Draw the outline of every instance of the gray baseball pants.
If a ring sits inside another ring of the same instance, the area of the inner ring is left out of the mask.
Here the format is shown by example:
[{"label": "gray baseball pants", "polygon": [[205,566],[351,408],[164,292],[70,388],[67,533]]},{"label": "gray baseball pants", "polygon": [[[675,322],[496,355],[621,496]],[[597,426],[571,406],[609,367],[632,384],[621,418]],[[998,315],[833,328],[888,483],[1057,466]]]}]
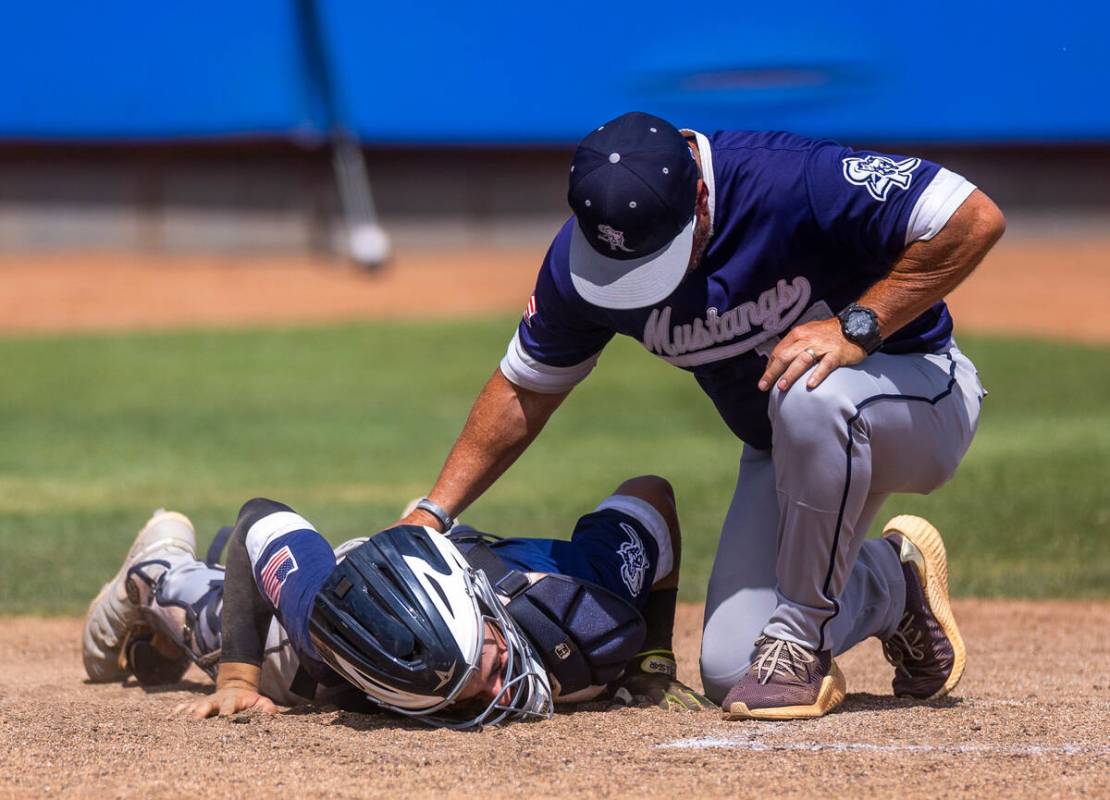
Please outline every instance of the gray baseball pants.
[{"label": "gray baseball pants", "polygon": [[755,639],[764,633],[838,655],[869,636],[889,637],[896,628],[904,611],[905,582],[894,548],[882,540],[864,541],[868,528],[888,495],[898,492],[929,493],[952,477],[975,433],[984,392],[973,364],[954,346],[940,354],[873,355],[855,367],[837,369],[811,392],[800,378],[786,393],[773,388],[768,409],[773,431],[771,452],[744,448],[735,495],[726,516],[708,589],[701,655],[701,672],[706,695],[718,703],[749,666]]}]

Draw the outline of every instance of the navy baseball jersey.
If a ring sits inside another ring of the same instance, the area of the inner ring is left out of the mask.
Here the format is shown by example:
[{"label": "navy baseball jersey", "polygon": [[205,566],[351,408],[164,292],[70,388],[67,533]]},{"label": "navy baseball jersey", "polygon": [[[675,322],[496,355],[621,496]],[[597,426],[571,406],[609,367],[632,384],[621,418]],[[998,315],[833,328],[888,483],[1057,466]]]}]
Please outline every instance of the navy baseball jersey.
[{"label": "navy baseball jersey", "polygon": [[[568,390],[590,372],[606,343],[617,333],[636,338],[649,352],[693,374],[733,432],[755,448],[769,449],[771,438],[767,395],[756,388],[769,354],[784,333],[797,324],[831,316],[853,302],[887,273],[907,244],[933,237],[976,187],[940,166],[918,158],[852,150],[831,142],[778,132],[719,132],[709,136],[690,131],[698,144],[714,233],[700,264],[671,295],[652,307],[624,310],[605,309],[585,301],[572,286],[568,259],[573,217],[557,233],[543,262],[531,300],[500,368],[512,383],[536,391],[552,393]],[[941,301],[885,341],[884,353],[937,352],[950,344],[953,323],[945,304]]]}]

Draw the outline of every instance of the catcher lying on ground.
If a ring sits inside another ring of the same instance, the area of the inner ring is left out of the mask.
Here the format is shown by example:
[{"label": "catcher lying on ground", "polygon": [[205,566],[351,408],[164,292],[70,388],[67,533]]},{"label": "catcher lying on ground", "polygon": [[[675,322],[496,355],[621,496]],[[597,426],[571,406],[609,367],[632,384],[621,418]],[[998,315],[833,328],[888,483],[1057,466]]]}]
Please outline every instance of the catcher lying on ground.
[{"label": "catcher lying on ground", "polygon": [[614,704],[652,703],[674,709],[712,708],[709,702],[677,680],[672,642],[680,553],[679,527],[671,485],[656,476],[629,479],[577,524],[570,541],[519,538],[502,540],[459,524],[446,536],[425,527],[402,525],[332,548],[308,521],[283,504],[258,497],[245,503],[230,536],[226,569],[215,564],[223,542],[214,543],[207,562],[196,559],[193,524],[176,512],[158,511],[139,533],[120,571],[91,603],[83,635],[84,664],[92,681],[122,680],[132,673],[144,686],[178,682],[192,660],[216,680],[216,693],[177,708],[197,718],[313,702],[358,710],[384,709],[440,726],[467,728],[513,719],[550,717],[554,703],[599,699],[608,688]]}]

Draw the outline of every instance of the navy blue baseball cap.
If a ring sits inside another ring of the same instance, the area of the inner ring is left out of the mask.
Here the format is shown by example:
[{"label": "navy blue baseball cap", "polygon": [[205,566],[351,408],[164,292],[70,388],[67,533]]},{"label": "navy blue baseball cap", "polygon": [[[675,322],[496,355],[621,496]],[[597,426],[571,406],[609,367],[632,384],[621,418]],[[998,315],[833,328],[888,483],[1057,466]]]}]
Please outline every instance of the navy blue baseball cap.
[{"label": "navy blue baseball cap", "polygon": [[670,295],[682,280],[688,267],[694,235],[698,172],[694,157],[683,135],[667,121],[642,112],[629,112],[600,126],[580,141],[572,162],[568,200],[576,216],[570,247],[570,271],[573,284],[583,298],[594,305],[618,310],[651,306]]}]

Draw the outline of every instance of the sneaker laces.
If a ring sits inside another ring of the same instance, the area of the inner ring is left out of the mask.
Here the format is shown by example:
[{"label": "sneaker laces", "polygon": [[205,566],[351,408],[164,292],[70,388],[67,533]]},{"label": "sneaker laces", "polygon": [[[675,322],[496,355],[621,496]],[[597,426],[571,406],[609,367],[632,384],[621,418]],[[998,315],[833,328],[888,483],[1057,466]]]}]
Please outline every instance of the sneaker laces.
[{"label": "sneaker laces", "polygon": [[924,642],[925,638],[924,634],[914,623],[914,615],[907,611],[903,616],[895,633],[888,639],[882,642],[882,646],[885,658],[894,666],[897,672],[901,672],[908,677],[912,677],[910,670],[905,666],[905,661],[920,662],[925,658]]},{"label": "sneaker laces", "polygon": [[795,679],[804,679],[803,671],[808,664],[816,661],[815,656],[805,648],[791,641],[763,637],[756,643],[760,650],[754,665],[760,684],[767,684],[774,675]]}]

